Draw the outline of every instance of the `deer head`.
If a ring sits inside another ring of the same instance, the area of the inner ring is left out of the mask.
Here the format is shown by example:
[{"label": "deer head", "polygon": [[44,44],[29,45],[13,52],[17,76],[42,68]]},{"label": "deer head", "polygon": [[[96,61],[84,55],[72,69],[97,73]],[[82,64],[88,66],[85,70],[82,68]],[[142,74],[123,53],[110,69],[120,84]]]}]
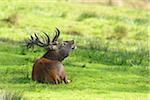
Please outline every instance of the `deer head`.
[{"label": "deer head", "polygon": [[56,27],[55,33],[56,33],[53,39],[52,40],[51,42],[49,35],[45,32],[42,33],[44,33],[46,37],[42,37],[42,41],[39,37],[35,32],[34,36],[31,35],[29,40],[25,43],[27,43],[27,48],[34,47],[34,45],[36,45],[43,48],[47,50],[47,51],[42,57],[52,60],[56,60],[61,61],[69,55],[71,51],[73,51],[75,48],[74,40],[66,41],[58,41],[58,40],[60,33],[59,29],[57,28]]}]

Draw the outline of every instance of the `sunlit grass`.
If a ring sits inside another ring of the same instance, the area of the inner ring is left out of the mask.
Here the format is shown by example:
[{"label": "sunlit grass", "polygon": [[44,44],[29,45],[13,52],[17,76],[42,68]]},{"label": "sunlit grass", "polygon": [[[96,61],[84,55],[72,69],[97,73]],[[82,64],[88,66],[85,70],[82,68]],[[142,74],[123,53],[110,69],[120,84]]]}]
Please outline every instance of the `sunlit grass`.
[{"label": "sunlit grass", "polygon": [[[23,91],[21,96],[18,92],[6,93],[6,96],[11,97],[12,95],[20,99],[23,97],[34,100],[43,99],[57,100],[61,98],[63,100],[69,100],[73,99],[78,100],[97,100],[101,99],[108,100],[112,99],[117,100],[126,100],[133,99],[148,100],[149,86],[149,62],[148,33],[147,27],[149,24],[149,15],[146,10],[129,8],[110,6],[104,6],[96,4],[91,4],[91,5],[79,3],[61,2],[56,1],[52,2],[32,2],[27,1],[21,2],[9,1],[5,0],[4,2],[0,2],[0,50],[0,89],[10,91],[14,90]],[[38,32],[47,31],[52,37],[54,32],[55,27],[57,27],[61,30],[61,34],[60,38],[64,40],[74,39],[77,46],[77,49],[63,62],[67,73],[67,76],[72,82],[66,85],[65,84],[55,85],[35,83],[31,79],[32,66],[35,60],[43,55],[46,51],[37,47],[33,49],[27,50],[24,43],[24,40],[29,38],[29,34],[32,32]],[[15,13],[18,19],[13,17]],[[1,93],[0,98],[1,100]]]}]

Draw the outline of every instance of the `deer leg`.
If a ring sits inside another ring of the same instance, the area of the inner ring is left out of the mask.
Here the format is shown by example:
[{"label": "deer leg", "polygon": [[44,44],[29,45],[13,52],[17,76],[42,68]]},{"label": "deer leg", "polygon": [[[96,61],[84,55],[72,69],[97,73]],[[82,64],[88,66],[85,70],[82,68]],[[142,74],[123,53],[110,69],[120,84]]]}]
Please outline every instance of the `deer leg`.
[{"label": "deer leg", "polygon": [[66,84],[70,83],[70,80],[67,80],[67,79],[66,75],[63,80],[65,84]]},{"label": "deer leg", "polygon": [[54,84],[59,84],[58,80],[56,80],[55,79]]},{"label": "deer leg", "polygon": [[61,80],[57,80],[59,85],[60,84],[63,82]]},{"label": "deer leg", "polygon": [[55,79],[50,83],[54,84],[58,84],[58,81]]},{"label": "deer leg", "polygon": [[55,80],[54,78],[54,84],[60,84],[60,80],[59,76],[56,76]]}]

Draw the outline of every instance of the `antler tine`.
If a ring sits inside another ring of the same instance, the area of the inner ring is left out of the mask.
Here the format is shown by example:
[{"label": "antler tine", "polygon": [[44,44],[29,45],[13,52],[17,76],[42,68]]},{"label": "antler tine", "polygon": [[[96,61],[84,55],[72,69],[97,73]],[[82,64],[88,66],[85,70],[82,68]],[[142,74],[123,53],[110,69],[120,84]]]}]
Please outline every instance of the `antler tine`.
[{"label": "antler tine", "polygon": [[56,27],[57,33],[57,39],[59,37],[60,33],[59,29],[57,28]]},{"label": "antler tine", "polygon": [[[49,36],[45,33],[44,33],[47,37],[47,41],[43,43],[44,42],[41,42],[39,38],[35,33],[36,41],[38,41],[38,43],[41,43],[39,44],[43,46],[41,47],[48,46],[50,42]],[[43,40],[45,40],[44,37]]]},{"label": "antler tine", "polygon": [[40,35],[40,37],[41,37],[43,42],[46,43],[47,41],[44,36]]},{"label": "antler tine", "polygon": [[31,34],[30,38],[31,36],[31,40],[34,40],[33,36]]},{"label": "antler tine", "polygon": [[47,39],[47,45],[51,44],[50,43],[50,39],[47,33],[46,32],[42,32],[46,35]]},{"label": "antler tine", "polygon": [[32,35],[30,35],[30,38],[32,38],[27,41],[26,40],[26,44],[27,48],[30,48],[34,46],[34,39]]},{"label": "antler tine", "polygon": [[56,33],[56,34],[52,41],[53,42],[57,40],[60,34],[60,32],[58,28],[57,27],[55,31]]},{"label": "antler tine", "polygon": [[46,46],[46,44],[40,41],[40,40],[36,33],[34,33],[35,37],[35,40],[31,34],[31,39],[30,39],[28,44],[31,46],[34,44],[38,45],[38,46],[42,47]]},{"label": "antler tine", "polygon": [[55,31],[56,33],[52,41],[52,42],[56,41],[57,37],[57,31]]},{"label": "antler tine", "polygon": [[34,34],[36,38],[35,41],[39,42],[39,43],[44,45],[44,43],[40,41],[40,40],[36,33]]},{"label": "antler tine", "polygon": [[43,42],[42,43],[36,33],[34,33],[35,37],[35,40],[33,37],[33,42],[32,40],[33,44],[35,44],[41,47],[44,47],[45,45]]}]

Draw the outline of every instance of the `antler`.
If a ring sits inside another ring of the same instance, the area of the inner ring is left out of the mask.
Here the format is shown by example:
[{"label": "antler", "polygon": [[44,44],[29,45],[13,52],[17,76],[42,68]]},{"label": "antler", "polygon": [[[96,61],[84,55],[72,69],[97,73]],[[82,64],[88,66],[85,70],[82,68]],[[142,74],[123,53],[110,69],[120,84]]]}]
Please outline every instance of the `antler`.
[{"label": "antler", "polygon": [[46,35],[47,39],[48,46],[50,43],[50,39],[47,33],[46,32],[42,32]]},{"label": "antler", "polygon": [[47,33],[46,32],[42,32],[45,34],[46,38],[42,36],[41,36],[43,40],[44,41],[41,41],[36,33],[34,33],[34,37],[31,35],[29,40],[26,42],[27,46],[27,48],[30,48],[35,46],[33,45],[41,46],[39,47],[44,47],[44,48],[51,45],[52,47],[53,42],[57,41],[58,38],[60,34],[60,32],[58,28],[57,27],[55,31],[56,33],[52,41],[50,41],[50,39]]},{"label": "antler", "polygon": [[52,41],[52,42],[57,41],[58,38],[60,34],[60,32],[58,28],[56,28],[55,32],[56,32],[55,36]]},{"label": "antler", "polygon": [[29,41],[25,42],[27,43],[27,48],[34,47],[32,46],[37,45],[41,47],[47,47],[50,43],[50,39],[47,33],[46,32],[42,32],[46,35],[47,39],[45,43],[44,41],[43,43],[44,39],[43,37],[43,41],[41,41],[36,33],[34,33],[34,38],[31,34]]}]

